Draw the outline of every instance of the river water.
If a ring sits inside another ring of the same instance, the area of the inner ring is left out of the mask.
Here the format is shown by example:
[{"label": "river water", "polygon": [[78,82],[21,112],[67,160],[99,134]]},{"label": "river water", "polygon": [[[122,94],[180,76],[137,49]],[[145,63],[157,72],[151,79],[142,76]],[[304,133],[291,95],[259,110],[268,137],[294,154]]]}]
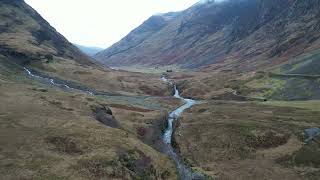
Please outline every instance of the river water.
[{"label": "river water", "polygon": [[166,152],[175,162],[181,179],[184,180],[191,180],[198,179],[196,180],[205,179],[202,174],[192,172],[191,168],[184,164],[184,163],[179,155],[177,154],[172,146],[172,137],[174,129],[173,125],[175,120],[179,120],[178,119],[185,110],[188,109],[197,104],[199,104],[200,103],[196,101],[191,99],[186,99],[180,96],[180,93],[175,84],[174,84],[163,76],[162,78],[161,76],[161,80],[168,83],[174,87],[174,97],[183,100],[185,104],[179,107],[173,111],[169,114],[167,129],[165,131],[163,136],[163,140],[165,144],[167,146],[166,148],[165,146]]},{"label": "river water", "polygon": [[[184,164],[184,163],[179,155],[177,154],[172,146],[172,137],[174,129],[173,125],[174,121],[178,120],[178,119],[185,110],[188,109],[197,104],[199,104],[200,103],[196,101],[191,99],[186,99],[180,96],[180,93],[175,84],[170,81],[164,77],[161,77],[161,80],[173,86],[175,92],[173,96],[176,98],[183,100],[185,103],[170,113],[168,119],[168,124],[166,129],[163,135],[163,141],[166,147],[164,147],[164,148],[166,152],[175,162],[181,179],[184,180],[200,180],[205,179],[202,174],[192,172],[191,168]],[[56,86],[68,89],[82,91],[91,95],[95,95],[95,93],[91,91],[85,90],[78,88],[74,87],[70,87],[73,85],[60,82],[56,82],[54,79],[38,75],[31,70],[25,67],[24,68],[25,72],[31,77],[39,80],[44,81],[54,86]]]},{"label": "river water", "polygon": [[36,79],[44,81],[54,86],[60,87],[72,90],[76,90],[84,92],[90,95],[94,95],[94,93],[90,91],[86,90],[84,90],[77,88],[73,88],[69,86],[72,86],[64,83],[59,83],[54,80],[55,79],[43,77],[32,72],[33,71],[25,67],[24,68],[24,69],[28,74],[30,76],[33,78],[37,78]]}]

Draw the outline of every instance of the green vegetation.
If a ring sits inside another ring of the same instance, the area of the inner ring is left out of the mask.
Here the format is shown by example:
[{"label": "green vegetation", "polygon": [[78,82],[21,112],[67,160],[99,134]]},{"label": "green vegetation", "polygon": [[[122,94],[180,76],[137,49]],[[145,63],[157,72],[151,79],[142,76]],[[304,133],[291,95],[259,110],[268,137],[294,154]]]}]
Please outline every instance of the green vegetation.
[{"label": "green vegetation", "polygon": [[290,60],[290,61],[280,65],[281,66],[273,70],[273,72],[283,74],[292,74],[311,75],[320,75],[319,66],[320,51],[319,50],[316,50],[306,53],[303,54]]},{"label": "green vegetation", "polygon": [[275,79],[267,77],[265,77],[260,79],[254,80],[246,84],[249,87],[256,89],[260,89],[263,91],[256,96],[260,96],[268,98],[272,97],[272,96],[275,92],[282,91],[284,88],[286,82],[284,80],[280,79]]},{"label": "green vegetation", "polygon": [[262,104],[275,106],[284,107],[292,107],[304,109],[309,109],[315,111],[320,111],[320,101],[316,100],[311,100],[309,101],[273,101],[263,102]]},{"label": "green vegetation", "polygon": [[246,84],[244,85],[251,89],[252,93],[251,96],[265,97],[269,99],[276,100],[307,100],[318,99],[320,98],[318,80],[319,82],[319,78],[315,77],[311,77],[307,75],[305,76],[301,76],[297,77],[296,75],[283,75],[279,74],[273,75],[265,76],[259,79],[254,79]]}]

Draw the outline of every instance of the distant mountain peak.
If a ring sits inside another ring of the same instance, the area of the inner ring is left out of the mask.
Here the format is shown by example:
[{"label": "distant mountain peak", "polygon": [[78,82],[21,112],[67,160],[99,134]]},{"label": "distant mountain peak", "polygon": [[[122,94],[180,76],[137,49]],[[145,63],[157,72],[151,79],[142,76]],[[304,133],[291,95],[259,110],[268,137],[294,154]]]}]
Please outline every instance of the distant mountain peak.
[{"label": "distant mountain peak", "polygon": [[87,55],[92,57],[93,56],[99,52],[103,50],[103,48],[97,47],[91,47],[77,44],[73,44],[81,50],[81,51]]}]

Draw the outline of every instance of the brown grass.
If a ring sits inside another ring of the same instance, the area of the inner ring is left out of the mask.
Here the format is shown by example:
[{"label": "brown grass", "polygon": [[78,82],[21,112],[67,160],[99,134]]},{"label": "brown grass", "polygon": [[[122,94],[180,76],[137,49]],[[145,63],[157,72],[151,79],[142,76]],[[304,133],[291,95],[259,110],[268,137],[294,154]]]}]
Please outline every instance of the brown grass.
[{"label": "brown grass", "polygon": [[[143,154],[143,156],[148,157],[148,167],[154,167],[145,170],[144,177],[157,177],[161,180],[162,174],[167,174],[167,179],[177,179],[177,175],[174,163],[166,156],[155,150],[141,141],[136,134],[136,125],[143,126],[151,126],[147,123],[152,123],[158,121],[158,114],[161,111],[151,111],[143,116],[130,116],[134,113],[139,114],[139,109],[148,109],[148,107],[133,108],[129,110],[112,108],[114,115],[123,127],[123,130],[111,128],[103,125],[95,119],[91,109],[92,104],[112,104],[113,101],[101,98],[98,99],[81,93],[69,92],[64,92],[58,89],[32,82],[27,80],[23,83],[12,81],[8,78],[9,83],[1,84],[0,89],[0,144],[1,148],[0,155],[2,159],[0,166],[2,178],[7,179],[85,179],[114,178],[123,179],[123,177],[130,179],[142,176],[141,174],[132,175],[131,170],[127,170],[122,175],[124,165],[113,163],[118,161],[117,156],[119,148],[128,151],[135,149]],[[32,89],[44,88],[48,91],[39,91]],[[123,104],[124,107],[134,107],[134,105]],[[81,168],[73,168],[76,166],[81,166]]]},{"label": "brown grass", "polygon": [[140,108],[138,107],[134,107],[126,105],[118,104],[108,104],[109,107],[120,109],[131,111],[140,112],[144,113],[142,112],[149,112],[154,110]]},{"label": "brown grass", "polygon": [[[179,126],[175,133],[174,137],[180,151],[186,162],[196,169],[202,171],[211,176],[223,179],[298,179],[302,178],[293,167],[284,167],[277,163],[276,159],[301,151],[302,141],[297,139],[306,127],[315,127],[319,126],[318,121],[320,114],[314,111],[298,109],[289,107],[277,107],[262,105],[256,103],[229,101],[210,101],[202,105],[198,105],[184,113]],[[314,158],[304,158],[306,162],[312,163]]]},{"label": "brown grass", "polygon": [[48,143],[53,146],[53,150],[63,153],[70,154],[81,154],[83,153],[81,149],[78,146],[76,142],[68,137],[62,137],[57,136],[53,137],[47,137],[46,139],[47,143]]},{"label": "brown grass", "polygon": [[121,71],[115,71],[104,69],[99,69],[95,67],[85,67],[76,63],[73,61],[61,58],[60,58],[48,64],[46,63],[36,62],[31,65],[46,74],[53,77],[57,77],[66,80],[70,81],[95,89],[99,91],[108,92],[113,92],[125,94],[130,95],[141,95],[164,96],[169,96],[171,92],[165,83],[160,80],[160,76],[157,74],[146,74],[129,72]]}]

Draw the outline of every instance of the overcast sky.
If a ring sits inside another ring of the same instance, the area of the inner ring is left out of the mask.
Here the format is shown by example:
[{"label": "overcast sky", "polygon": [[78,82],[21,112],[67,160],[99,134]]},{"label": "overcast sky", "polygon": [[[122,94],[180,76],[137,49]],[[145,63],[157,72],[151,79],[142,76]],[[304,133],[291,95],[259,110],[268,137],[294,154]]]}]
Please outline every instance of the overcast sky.
[{"label": "overcast sky", "polygon": [[194,4],[199,0],[24,0],[42,15],[45,19],[71,42],[87,46],[96,46],[106,48],[118,41],[132,30],[139,25],[153,14],[175,11],[179,11],[188,8]]}]

